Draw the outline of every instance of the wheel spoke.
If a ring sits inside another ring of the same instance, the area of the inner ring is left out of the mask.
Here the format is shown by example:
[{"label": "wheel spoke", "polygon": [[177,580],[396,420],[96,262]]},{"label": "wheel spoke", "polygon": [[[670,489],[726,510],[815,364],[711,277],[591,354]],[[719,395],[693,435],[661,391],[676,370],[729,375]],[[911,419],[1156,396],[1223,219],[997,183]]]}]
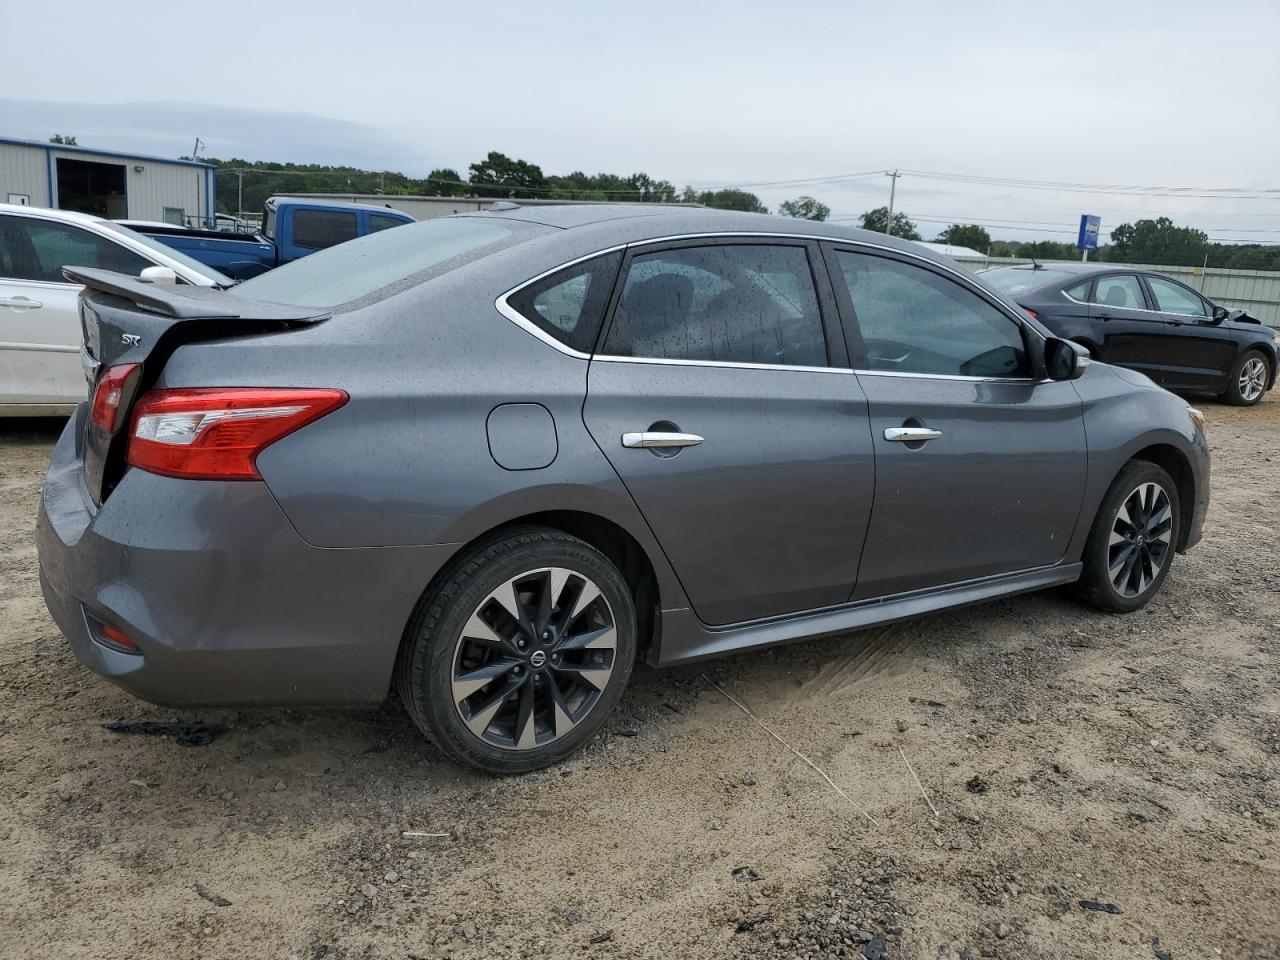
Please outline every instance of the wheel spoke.
[{"label": "wheel spoke", "polygon": [[531,678],[524,685],[520,692],[515,730],[516,742],[517,749],[528,749],[536,746],[536,716],[535,684]]},{"label": "wheel spoke", "polygon": [[508,640],[499,635],[494,629],[481,618],[478,609],[463,627],[461,635],[463,639],[475,641],[496,649],[500,656],[515,651],[514,645]]},{"label": "wheel spoke", "polygon": [[553,671],[545,671],[544,682],[552,701],[552,720],[554,729],[553,736],[557,739],[564,735],[576,725],[570,715],[557,679]]},{"label": "wheel spoke", "polygon": [[[468,713],[464,712],[463,717],[464,721],[473,734],[479,737],[483,737],[495,717],[510,694],[525,681],[516,679],[506,684],[482,704]],[[461,710],[463,705],[459,704]]]},{"label": "wheel spoke", "polygon": [[1154,511],[1149,515],[1144,532],[1149,536],[1159,528],[1167,523],[1170,515],[1170,506],[1167,500],[1162,499]]},{"label": "wheel spoke", "polygon": [[570,664],[560,663],[555,668],[557,672],[576,678],[593,687],[598,691],[603,691],[606,687],[613,668],[611,664],[607,666],[592,663],[588,664]]},{"label": "wheel spoke", "polygon": [[456,703],[460,703],[499,677],[506,675],[512,668],[520,663],[519,659],[504,657],[478,668],[454,677],[452,684],[452,692]]},{"label": "wheel spoke", "polygon": [[557,647],[557,651],[592,650],[616,650],[617,642],[616,628],[611,624],[604,627],[565,637]]},{"label": "wheel spoke", "polygon": [[576,620],[594,600],[601,596],[601,591],[595,584],[588,580],[582,579],[582,585],[564,622],[566,628]]}]

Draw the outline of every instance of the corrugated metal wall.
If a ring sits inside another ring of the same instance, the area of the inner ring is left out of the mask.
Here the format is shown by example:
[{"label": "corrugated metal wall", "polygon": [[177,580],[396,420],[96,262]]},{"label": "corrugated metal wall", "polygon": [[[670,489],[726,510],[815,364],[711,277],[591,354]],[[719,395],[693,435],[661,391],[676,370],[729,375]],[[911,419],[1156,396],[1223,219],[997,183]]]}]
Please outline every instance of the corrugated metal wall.
[{"label": "corrugated metal wall", "polygon": [[8,195],[13,194],[28,197],[31,206],[50,206],[49,185],[49,173],[45,150],[14,144],[0,143],[0,202],[8,202]]},{"label": "corrugated metal wall", "polygon": [[[165,219],[165,209],[182,210],[185,217],[201,218],[210,216],[213,199],[212,172],[205,167],[171,162],[155,158],[122,156],[79,149],[63,149],[53,146],[0,143],[0,202],[6,202],[10,193],[30,195],[32,205],[57,207],[57,162],[60,158],[119,166],[125,170],[127,210],[122,215],[130,219],[161,221]],[[49,196],[51,178],[53,196]]]}]

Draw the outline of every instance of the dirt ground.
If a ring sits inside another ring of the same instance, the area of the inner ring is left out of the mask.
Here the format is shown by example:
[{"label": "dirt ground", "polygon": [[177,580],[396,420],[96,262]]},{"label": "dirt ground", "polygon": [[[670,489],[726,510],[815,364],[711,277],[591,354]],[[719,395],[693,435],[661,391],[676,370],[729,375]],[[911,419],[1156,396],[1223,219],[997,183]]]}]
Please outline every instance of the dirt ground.
[{"label": "dirt ground", "polygon": [[[1130,958],[1280,958],[1280,546],[1280,397],[1274,396],[1248,411],[1205,402],[1214,457],[1213,500],[1203,544],[1177,561],[1161,594],[1141,614],[1104,616],[1057,592],[1040,593],[867,632],[658,673],[643,668],[606,732],[564,766],[520,778],[494,779],[453,767],[420,738],[394,702],[372,712],[206,711],[185,716],[139,702],[78,666],[40,601],[31,528],[55,426],[0,421],[0,957],[255,958],[601,957]],[[205,746],[181,746],[171,737],[109,733],[101,724],[122,719],[222,723],[228,731]],[[826,772],[843,796],[727,699],[727,692]]]}]

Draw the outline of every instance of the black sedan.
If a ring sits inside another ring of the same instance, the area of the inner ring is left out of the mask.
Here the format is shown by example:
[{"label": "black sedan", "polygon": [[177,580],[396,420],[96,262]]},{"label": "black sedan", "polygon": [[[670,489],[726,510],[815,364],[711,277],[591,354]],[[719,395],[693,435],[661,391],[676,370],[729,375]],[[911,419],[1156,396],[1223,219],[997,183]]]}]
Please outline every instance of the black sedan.
[{"label": "black sedan", "polygon": [[1013,299],[1058,336],[1086,346],[1097,360],[1139,371],[1170,390],[1212,392],[1233,405],[1253,405],[1275,384],[1277,369],[1276,332],[1243,312],[1215,305],[1190,287],[1158,274],[1104,264],[1055,264],[1005,267],[983,272],[982,278]]}]

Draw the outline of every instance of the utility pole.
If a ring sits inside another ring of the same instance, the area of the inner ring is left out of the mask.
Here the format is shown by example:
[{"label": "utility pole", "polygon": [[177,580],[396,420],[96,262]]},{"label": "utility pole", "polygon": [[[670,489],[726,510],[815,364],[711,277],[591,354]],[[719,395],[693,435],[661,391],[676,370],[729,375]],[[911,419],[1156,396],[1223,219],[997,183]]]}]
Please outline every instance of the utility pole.
[{"label": "utility pole", "polygon": [[237,226],[239,230],[239,221],[243,221],[243,176],[244,170],[241,168],[237,170],[238,180]]},{"label": "utility pole", "polygon": [[885,175],[891,178],[891,190],[886,227],[886,232],[888,236],[893,236],[893,221],[896,187],[896,180],[902,174],[896,169],[892,172],[886,172]]}]

